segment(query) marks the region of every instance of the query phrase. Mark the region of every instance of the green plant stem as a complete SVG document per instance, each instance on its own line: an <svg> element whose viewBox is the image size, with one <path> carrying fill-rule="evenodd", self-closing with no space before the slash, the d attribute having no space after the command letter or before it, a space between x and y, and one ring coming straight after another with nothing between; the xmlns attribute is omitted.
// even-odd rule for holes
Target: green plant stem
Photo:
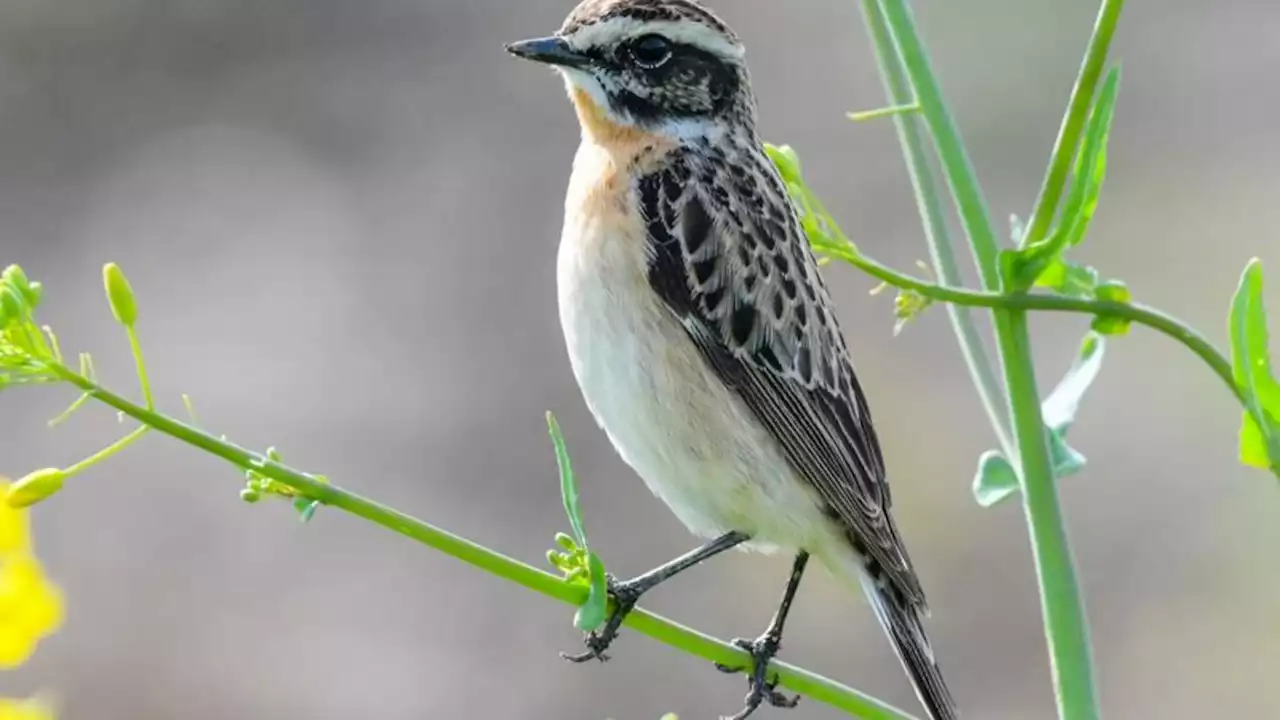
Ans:
<svg viewBox="0 0 1280 720"><path fill-rule="evenodd" d="M1231 363L1208 339L1176 318L1140 303L1122 303L1044 293L1025 293L1003 294L948 287L910 276L888 267L851 249L848 253L825 251L830 255L851 264L869 275L899 289L916 292L929 299L949 304L996 309L1077 313L1100 317L1118 317L1155 330L1182 344L1207 364L1237 399L1243 402L1243 395L1233 379Z"/></svg>
<svg viewBox="0 0 1280 720"><path fill-rule="evenodd" d="M1087 621L1049 457L1024 310L1001 309L993 313L1018 453L1015 459L1036 569L1059 716L1063 720L1093 720L1099 717ZM981 275L984 289L993 290L1000 288L998 248L984 197L951 113L947 107L905 0L881 0L880 5L894 45L921 109L921 115L931 134Z"/></svg>
<svg viewBox="0 0 1280 720"><path fill-rule="evenodd" d="M117 454L147 433L151 429L144 424L135 429L112 444L88 457L64 469L63 474L67 477L73 476Z"/></svg>
<svg viewBox="0 0 1280 720"><path fill-rule="evenodd" d="M899 104L865 111L857 111L847 113L847 117L854 122L866 122L896 115L917 113L919 109L917 105L913 104Z"/></svg>
<svg viewBox="0 0 1280 720"><path fill-rule="evenodd" d="M240 468L254 470L328 506L338 508L396 532L488 572L565 603L580 605L587 599L587 586L550 574L372 500L318 480L315 476L296 470L162 414L136 404L104 388L58 363L50 366L56 377L73 385L91 397L156 430L223 459ZM774 661L770 668L776 671L780 686L867 720L915 720L911 715L847 686L792 664ZM732 667L750 667L750 657L741 649L647 611L636 608L624 623L638 632L697 657Z"/></svg>
<svg viewBox="0 0 1280 720"><path fill-rule="evenodd" d="M147 409L154 409L154 402L148 373L135 326L127 325L126 331L132 355L134 359L136 372L140 387Z"/></svg>
<svg viewBox="0 0 1280 720"><path fill-rule="evenodd" d="M936 191L937 184L930 166L919 128L913 113L895 117L895 125L922 221L933 267L943 286L959 287L964 284L954 253L941 204ZM947 311L964 358L1001 449L1011 457L1014 453L1004 411L1006 400L995 368L972 316L963 305L948 304ZM900 107L908 104L918 112L919 107L903 72L887 26L876 0L861 0L862 11L872 37L883 84L890 103Z"/></svg>
<svg viewBox="0 0 1280 720"><path fill-rule="evenodd" d="M1064 188L1070 175L1079 142L1087 122L1097 84L1105 69L1108 48L1115 31L1125 0L1103 0L1095 25L1091 41L1086 51L1051 157L1050 163L1034 210L1022 240L1023 244L1034 244L1044 238L1048 233Z"/></svg>

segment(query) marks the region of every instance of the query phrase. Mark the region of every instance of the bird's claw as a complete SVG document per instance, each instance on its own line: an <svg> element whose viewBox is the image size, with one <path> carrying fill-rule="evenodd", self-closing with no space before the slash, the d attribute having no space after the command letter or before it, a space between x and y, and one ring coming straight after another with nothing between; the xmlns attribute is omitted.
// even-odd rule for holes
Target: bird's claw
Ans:
<svg viewBox="0 0 1280 720"><path fill-rule="evenodd" d="M748 677L749 690L744 699L744 708L735 715L721 718L724 720L744 720L751 715L763 704L781 708L794 708L799 702L799 696L789 696L777 690L777 679L770 681L768 677L768 666L780 648L780 640L768 633L753 641L741 638L733 639L733 644L749 653L752 659L752 667ZM716 662L717 670L728 673L744 672L747 668L739 667L732 667Z"/></svg>
<svg viewBox="0 0 1280 720"><path fill-rule="evenodd" d="M561 658L574 663L583 663L593 659L604 662L610 659L605 652L616 635L616 631L608 636L596 631L592 631L586 635L584 640L587 650L581 653L573 654L563 651L559 653Z"/></svg>
<svg viewBox="0 0 1280 720"><path fill-rule="evenodd" d="M587 633L584 640L587 650L577 654L572 654L561 651L560 655L563 659L576 663L582 663L594 659L604 662L610 658L605 651L609 648L616 638L622 622L636 605L643 591L636 588L628 582L621 582L611 575L606 575L608 592L614 603L614 609L602 628Z"/></svg>

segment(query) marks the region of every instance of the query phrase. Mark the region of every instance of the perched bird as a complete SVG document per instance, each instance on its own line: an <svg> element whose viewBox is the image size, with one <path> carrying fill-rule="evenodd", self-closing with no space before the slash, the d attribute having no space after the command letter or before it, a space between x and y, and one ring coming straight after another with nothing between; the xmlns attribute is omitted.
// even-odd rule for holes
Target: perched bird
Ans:
<svg viewBox="0 0 1280 720"><path fill-rule="evenodd" d="M765 633L753 641L737 641L753 658L743 719L763 703L789 707L796 702L776 691L767 667L780 645L784 622L810 555L864 589L932 720L951 720L959 716L921 625L927 611L924 594L890 513L890 494L878 441L826 288L794 207L756 132L756 105L740 39L719 17L694 0L585 0L553 36L508 44L512 54L555 67L563 77L581 126L581 138L568 187L557 268L560 317L572 368L587 404L621 456L694 534L711 540L683 557L631 580L609 582L617 609L602 629L587 636L588 652L570 659L601 658L640 595L671 576L731 547L795 554L794 566L781 605Z"/></svg>

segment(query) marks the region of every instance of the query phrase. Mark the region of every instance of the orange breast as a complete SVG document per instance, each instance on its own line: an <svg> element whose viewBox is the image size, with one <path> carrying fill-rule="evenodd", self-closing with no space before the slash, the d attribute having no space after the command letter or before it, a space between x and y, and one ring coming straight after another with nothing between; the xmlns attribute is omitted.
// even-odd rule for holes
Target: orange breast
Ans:
<svg viewBox="0 0 1280 720"><path fill-rule="evenodd" d="M604 148L617 158L626 161L632 160L637 156L669 144L667 140L655 134L615 122L595 101L590 94L578 87L572 91L571 98L576 110L585 137Z"/></svg>

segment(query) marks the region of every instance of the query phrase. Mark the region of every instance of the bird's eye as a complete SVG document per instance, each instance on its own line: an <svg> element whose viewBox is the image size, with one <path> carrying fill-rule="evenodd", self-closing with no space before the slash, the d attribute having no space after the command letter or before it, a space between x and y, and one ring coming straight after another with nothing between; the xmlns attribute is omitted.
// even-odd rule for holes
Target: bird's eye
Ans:
<svg viewBox="0 0 1280 720"><path fill-rule="evenodd" d="M656 34L649 34L638 38L629 44L629 51L636 64L646 68L655 68L666 62L672 54L672 44L667 38Z"/></svg>

